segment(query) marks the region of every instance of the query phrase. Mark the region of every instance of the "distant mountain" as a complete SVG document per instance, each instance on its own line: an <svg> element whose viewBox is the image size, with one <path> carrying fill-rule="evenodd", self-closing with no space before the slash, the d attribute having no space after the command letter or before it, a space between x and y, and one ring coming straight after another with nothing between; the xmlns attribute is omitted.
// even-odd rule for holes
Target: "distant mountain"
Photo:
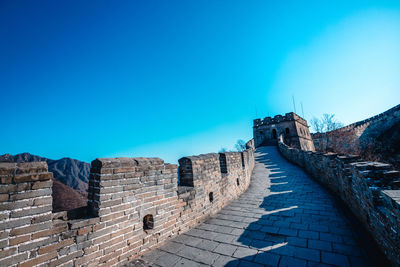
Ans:
<svg viewBox="0 0 400 267"><path fill-rule="evenodd" d="M90 172L90 164L85 162L69 158L64 158L57 160L50 159L42 157L28 153L22 153L14 155L7 154L0 156L0 162L23 162L42 161L46 161L48 165L48 170L53 173L55 179L62 182L64 184L69 186L78 191L84 195L87 195L89 174Z"/></svg>
<svg viewBox="0 0 400 267"><path fill-rule="evenodd" d="M48 165L48 170L53 173L55 179L53 185L53 210L56 211L72 209L86 205L87 199L88 182L90 170L90 164L85 162L69 158L63 158L58 160L54 160L27 153L22 153L15 155L5 154L0 156L0 162L23 162L46 161Z"/></svg>

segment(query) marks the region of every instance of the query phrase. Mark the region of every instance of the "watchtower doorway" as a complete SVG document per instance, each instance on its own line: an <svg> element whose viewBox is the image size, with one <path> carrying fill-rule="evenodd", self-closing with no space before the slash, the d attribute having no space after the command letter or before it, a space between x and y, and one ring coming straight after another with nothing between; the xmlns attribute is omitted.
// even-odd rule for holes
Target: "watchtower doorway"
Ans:
<svg viewBox="0 0 400 267"><path fill-rule="evenodd" d="M277 133L276 129L273 129L272 132L272 137L273 139L277 139Z"/></svg>

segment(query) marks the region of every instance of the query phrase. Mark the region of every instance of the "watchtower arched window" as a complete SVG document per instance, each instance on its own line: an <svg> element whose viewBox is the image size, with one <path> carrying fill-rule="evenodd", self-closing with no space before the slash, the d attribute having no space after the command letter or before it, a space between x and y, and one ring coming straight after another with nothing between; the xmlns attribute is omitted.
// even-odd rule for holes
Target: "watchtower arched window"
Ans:
<svg viewBox="0 0 400 267"><path fill-rule="evenodd" d="M272 135L273 139L277 139L277 133L276 129L273 129L272 131Z"/></svg>
<svg viewBox="0 0 400 267"><path fill-rule="evenodd" d="M288 129L287 127L285 130L286 135L289 135L290 131L289 127Z"/></svg>

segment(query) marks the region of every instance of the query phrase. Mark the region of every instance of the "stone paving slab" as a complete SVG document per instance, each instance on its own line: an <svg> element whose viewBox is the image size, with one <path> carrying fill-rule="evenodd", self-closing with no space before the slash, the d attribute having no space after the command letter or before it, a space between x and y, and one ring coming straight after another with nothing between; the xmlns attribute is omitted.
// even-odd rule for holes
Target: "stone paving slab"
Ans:
<svg viewBox="0 0 400 267"><path fill-rule="evenodd" d="M256 163L248 190L218 213L199 226L169 241L165 245L142 256L128 265L133 266L262 266L369 266L370 262L365 251L358 245L349 222L341 212L333 198L327 191L314 181L301 169L285 160L279 153L276 147L261 147L256 150Z"/></svg>

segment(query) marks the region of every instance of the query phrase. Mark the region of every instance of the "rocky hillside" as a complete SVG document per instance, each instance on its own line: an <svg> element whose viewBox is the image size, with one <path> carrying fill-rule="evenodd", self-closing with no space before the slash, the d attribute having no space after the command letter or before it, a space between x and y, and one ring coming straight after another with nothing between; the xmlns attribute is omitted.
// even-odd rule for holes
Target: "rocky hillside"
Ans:
<svg viewBox="0 0 400 267"><path fill-rule="evenodd" d="M54 211L67 210L73 209L78 207L85 206L87 201L87 196L88 182L90 170L90 164L85 162L69 158L63 158L58 160L54 160L27 153L20 153L22 154L13 155L7 154L0 156L0 162L23 162L42 161L46 161L48 165L48 170L53 173L55 180L53 184L53 207Z"/></svg>
<svg viewBox="0 0 400 267"><path fill-rule="evenodd" d="M87 205L87 197L70 187L55 179L54 178L53 185L53 212L69 210L85 206Z"/></svg>

